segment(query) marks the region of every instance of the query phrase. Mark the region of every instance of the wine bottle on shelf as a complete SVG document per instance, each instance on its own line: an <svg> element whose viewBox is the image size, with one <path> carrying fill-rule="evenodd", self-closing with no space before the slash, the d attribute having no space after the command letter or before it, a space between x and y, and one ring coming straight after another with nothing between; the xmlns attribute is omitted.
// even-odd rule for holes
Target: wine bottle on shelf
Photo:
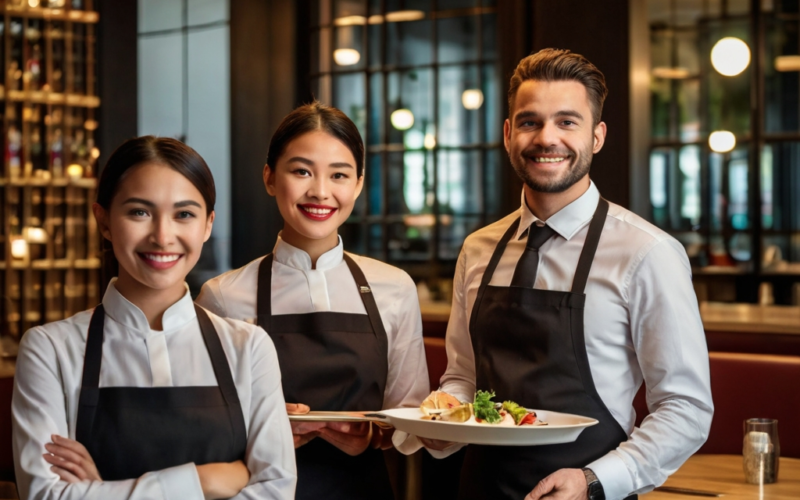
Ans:
<svg viewBox="0 0 800 500"><path fill-rule="evenodd" d="M56 128L53 132L52 139L49 146L50 150L50 167L54 178L59 178L63 176L63 134L61 128Z"/></svg>
<svg viewBox="0 0 800 500"><path fill-rule="evenodd" d="M26 62L26 69L29 79L29 90L39 90L42 83L42 53L39 44L34 44L31 55Z"/></svg>
<svg viewBox="0 0 800 500"><path fill-rule="evenodd" d="M10 178L19 178L21 173L22 135L19 129L14 124L10 124L7 131L5 158Z"/></svg>

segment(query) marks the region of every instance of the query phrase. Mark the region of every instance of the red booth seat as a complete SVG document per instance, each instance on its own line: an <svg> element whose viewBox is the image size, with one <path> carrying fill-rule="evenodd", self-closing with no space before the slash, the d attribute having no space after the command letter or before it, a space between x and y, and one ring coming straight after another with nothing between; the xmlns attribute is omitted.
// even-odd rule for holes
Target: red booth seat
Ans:
<svg viewBox="0 0 800 500"><path fill-rule="evenodd" d="M698 453L713 454L742 454L743 422L749 418L773 418L778 420L781 456L800 458L800 356L791 356L710 352L710 368L712 392L715 410L709 437ZM640 424L648 413L643 386L633 402L637 414L636 425Z"/></svg>

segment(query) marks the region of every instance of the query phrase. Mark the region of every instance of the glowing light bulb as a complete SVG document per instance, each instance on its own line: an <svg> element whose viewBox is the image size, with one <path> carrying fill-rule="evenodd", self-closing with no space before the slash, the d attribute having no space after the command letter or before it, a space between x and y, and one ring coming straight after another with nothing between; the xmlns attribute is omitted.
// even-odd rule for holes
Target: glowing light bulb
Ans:
<svg viewBox="0 0 800 500"><path fill-rule="evenodd" d="M483 92L479 89L466 89L462 94L461 100L464 107L469 110L477 110L482 106L484 99Z"/></svg>
<svg viewBox="0 0 800 500"><path fill-rule="evenodd" d="M408 109L403 108L396 110L391 114L390 119L392 125L395 128L402 131L410 129L414 124L414 116L412 112Z"/></svg>
<svg viewBox="0 0 800 500"><path fill-rule="evenodd" d="M79 178L83 176L83 166L77 163L73 163L68 166L66 170L67 176L73 178Z"/></svg>
<svg viewBox="0 0 800 500"><path fill-rule="evenodd" d="M718 41L714 46L711 52L711 61L714 68L721 74L725 76L736 76L745 70L749 64L751 55L750 50L746 43L739 38L731 37L725 37Z"/></svg>
<svg viewBox="0 0 800 500"><path fill-rule="evenodd" d="M736 139L733 133L729 131L715 131L709 135L709 145L712 151L719 153L726 153L734 149L736 145Z"/></svg>
<svg viewBox="0 0 800 500"><path fill-rule="evenodd" d="M334 60L338 65L343 66L347 66L357 64L360 60L360 54L357 50L348 48L344 48L340 49L336 49L333 54Z"/></svg>
<svg viewBox="0 0 800 500"><path fill-rule="evenodd" d="M11 251L12 257L19 259L25 259L28 255L28 245L27 241L21 238L17 238L11 242Z"/></svg>

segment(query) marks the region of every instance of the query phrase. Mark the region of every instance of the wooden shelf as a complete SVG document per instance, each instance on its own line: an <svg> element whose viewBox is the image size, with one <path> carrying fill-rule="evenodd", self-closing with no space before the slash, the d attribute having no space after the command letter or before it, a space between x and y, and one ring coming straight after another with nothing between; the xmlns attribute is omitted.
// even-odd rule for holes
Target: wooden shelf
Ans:
<svg viewBox="0 0 800 500"><path fill-rule="evenodd" d="M92 24L99 22L99 16L97 12L81 10L73 10L22 6L18 7L12 6L7 6L5 10L8 15L15 17L42 19L52 21L65 21Z"/></svg>
<svg viewBox="0 0 800 500"><path fill-rule="evenodd" d="M26 102L39 104L58 105L62 105L74 107L96 108L100 106L100 97L75 94L58 93L46 91L32 91L10 90L6 93L4 88L0 88L0 100L6 99L13 102Z"/></svg>

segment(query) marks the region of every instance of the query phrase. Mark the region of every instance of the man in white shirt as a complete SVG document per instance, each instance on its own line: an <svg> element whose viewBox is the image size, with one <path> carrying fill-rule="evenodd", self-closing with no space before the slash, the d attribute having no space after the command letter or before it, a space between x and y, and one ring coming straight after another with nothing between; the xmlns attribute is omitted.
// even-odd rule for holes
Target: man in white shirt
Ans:
<svg viewBox="0 0 800 500"><path fill-rule="evenodd" d="M537 500L548 493L571 499L619 499L645 492L664 482L706 440L713 412L710 390L707 347L691 280L691 269L684 249L675 239L624 208L604 201L588 175L593 155L602 149L607 127L600 119L607 90L602 73L582 56L561 50L547 49L522 59L510 81L509 116L504 125L504 139L511 163L524 182L521 209L466 238L455 272L453 305L447 333L448 368L441 381L441 389L463 400L471 400L476 389L496 391L498 401L513 400L524 406L596 417L600 424L586 429L575 443L534 447L469 446L461 478L460 498L500 498ZM651 415L636 429L632 399L644 381ZM426 442L431 449L443 444Z"/></svg>

